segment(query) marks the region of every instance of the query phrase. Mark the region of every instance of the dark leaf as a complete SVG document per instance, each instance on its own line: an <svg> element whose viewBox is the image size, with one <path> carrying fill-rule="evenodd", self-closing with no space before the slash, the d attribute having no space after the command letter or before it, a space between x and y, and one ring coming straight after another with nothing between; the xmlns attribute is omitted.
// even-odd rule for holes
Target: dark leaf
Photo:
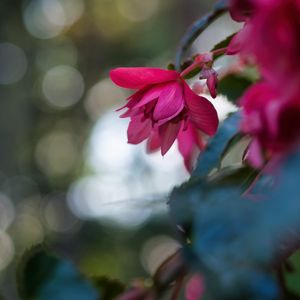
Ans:
<svg viewBox="0 0 300 300"><path fill-rule="evenodd" d="M230 101L236 104L236 103L243 94L248 87L254 83L250 80L250 79L233 74L231 74L221 79L218 84L218 93L225 95L228 99Z"/></svg>
<svg viewBox="0 0 300 300"><path fill-rule="evenodd" d="M213 47L211 51L214 51L219 49L224 48L228 46L231 40L235 34L235 33L229 36L225 39L222 41L218 43Z"/></svg>
<svg viewBox="0 0 300 300"><path fill-rule="evenodd" d="M217 44L212 48L211 52L216 50L228 47L228 46L235 34L233 34L229 36L225 39ZM219 57L223 55L215 55L214 58L215 59L219 58Z"/></svg>
<svg viewBox="0 0 300 300"><path fill-rule="evenodd" d="M22 299L47 300L98 300L101 299L96 290L91 283L78 272L73 264L68 261L48 254L41 248L36 248L26 253L20 265L18 274L19 292Z"/></svg>
<svg viewBox="0 0 300 300"><path fill-rule="evenodd" d="M96 288L97 288L100 293L101 297L101 300L112 300L125 291L125 285L121 282L118 280L108 278L108 277L103 276L101 277L95 277L91 278L91 281Z"/></svg>

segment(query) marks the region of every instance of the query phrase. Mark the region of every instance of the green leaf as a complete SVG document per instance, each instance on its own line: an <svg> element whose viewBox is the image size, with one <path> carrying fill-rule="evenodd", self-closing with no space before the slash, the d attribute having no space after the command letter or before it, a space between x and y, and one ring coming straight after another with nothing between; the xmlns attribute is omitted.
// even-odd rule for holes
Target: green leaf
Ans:
<svg viewBox="0 0 300 300"><path fill-rule="evenodd" d="M174 64L173 63L169 63L167 67L168 70L175 70L176 69Z"/></svg>
<svg viewBox="0 0 300 300"><path fill-rule="evenodd" d="M249 166L236 166L238 167L230 166L232 167L227 167L222 169L211 177L208 182L210 185L215 187L228 186L230 185L239 187L242 191L248 188L249 186L257 176L259 172L259 171L254 169Z"/></svg>
<svg viewBox="0 0 300 300"><path fill-rule="evenodd" d="M197 165L193 173L192 172L192 177L203 177L208 175L210 171L218 165L226 148L228 143L239 131L239 127L240 117L239 113L234 113L225 120L220 127L217 133L214 137L209 143L204 152L201 153L198 159Z"/></svg>
<svg viewBox="0 0 300 300"><path fill-rule="evenodd" d="M184 76L185 79L190 79L194 77L198 74L200 73L201 69L202 68L198 67L196 68Z"/></svg>
<svg viewBox="0 0 300 300"><path fill-rule="evenodd" d="M218 43L212 48L211 52L219 49L224 48L228 46L232 39L235 34L235 33L229 36L225 39L222 41Z"/></svg>
<svg viewBox="0 0 300 300"><path fill-rule="evenodd" d="M293 256L289 258L289 262L293 267L293 272L286 272L285 275L285 279L287 288L291 291L300 296L300 284L299 286L300 278L300 250L293 255Z"/></svg>
<svg viewBox="0 0 300 300"><path fill-rule="evenodd" d="M27 300L69 300L73 299L80 300L99 300L100 298L97 291L89 281L80 274L73 264L68 261L48 254L40 247L32 249L25 255L19 267L18 277L19 289L19 293L22 299Z"/></svg>
<svg viewBox="0 0 300 300"><path fill-rule="evenodd" d="M218 93L222 94L228 98L228 100L236 104L237 100L241 97L247 88L251 86L253 82L249 79L248 78L239 76L234 74L230 74L219 81L218 88Z"/></svg>

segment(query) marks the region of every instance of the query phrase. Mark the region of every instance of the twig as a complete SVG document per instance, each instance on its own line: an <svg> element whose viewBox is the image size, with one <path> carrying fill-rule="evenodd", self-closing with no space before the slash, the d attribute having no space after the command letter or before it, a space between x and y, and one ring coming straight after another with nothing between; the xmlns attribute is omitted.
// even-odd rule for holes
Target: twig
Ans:
<svg viewBox="0 0 300 300"><path fill-rule="evenodd" d="M179 45L176 55L175 61L175 65L177 70L180 71L182 58L185 53L190 46L203 31L220 16L227 11L227 1L225 0L220 0L215 6L212 12L209 13L205 16L194 23L186 33L183 37Z"/></svg>

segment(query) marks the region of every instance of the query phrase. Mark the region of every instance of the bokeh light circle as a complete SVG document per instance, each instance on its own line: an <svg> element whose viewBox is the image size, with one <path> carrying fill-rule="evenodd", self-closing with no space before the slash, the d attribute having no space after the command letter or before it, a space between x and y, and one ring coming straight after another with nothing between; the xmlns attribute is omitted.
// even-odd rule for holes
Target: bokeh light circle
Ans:
<svg viewBox="0 0 300 300"><path fill-rule="evenodd" d="M23 50L19 47L15 45L10 43L5 42L0 44L0 84L12 84L17 82L22 79L26 72L28 64L27 59Z"/></svg>
<svg viewBox="0 0 300 300"><path fill-rule="evenodd" d="M54 107L59 108L68 108L72 106L78 102L82 96L84 92L84 81L82 76L80 72L76 69L70 66L64 65L60 65L50 69L46 74L44 78L42 86L44 95L49 104Z"/></svg>
<svg viewBox="0 0 300 300"><path fill-rule="evenodd" d="M42 39L46 39L53 38L57 36L68 26L72 25L75 21L79 19L84 11L84 2L81 0L32 0L27 6L24 11L23 16L25 26L28 31L35 37Z"/></svg>

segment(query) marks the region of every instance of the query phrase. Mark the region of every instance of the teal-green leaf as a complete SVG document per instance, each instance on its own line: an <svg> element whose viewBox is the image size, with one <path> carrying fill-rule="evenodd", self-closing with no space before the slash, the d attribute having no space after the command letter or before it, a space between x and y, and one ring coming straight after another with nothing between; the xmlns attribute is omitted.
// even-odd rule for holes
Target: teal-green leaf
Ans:
<svg viewBox="0 0 300 300"><path fill-rule="evenodd" d="M71 262L48 254L41 249L34 249L25 255L25 256L19 267L18 281L19 285L19 292L21 299L28 300L92 300L99 300L100 298L97 291L91 283L81 274L79 272Z"/></svg>
<svg viewBox="0 0 300 300"><path fill-rule="evenodd" d="M218 165L227 146L230 141L239 131L240 114L237 112L228 117L221 125L218 131L215 136L211 140L205 150L205 151L200 154L196 167L193 173L192 172L192 177L200 177L207 176L212 169Z"/></svg>

